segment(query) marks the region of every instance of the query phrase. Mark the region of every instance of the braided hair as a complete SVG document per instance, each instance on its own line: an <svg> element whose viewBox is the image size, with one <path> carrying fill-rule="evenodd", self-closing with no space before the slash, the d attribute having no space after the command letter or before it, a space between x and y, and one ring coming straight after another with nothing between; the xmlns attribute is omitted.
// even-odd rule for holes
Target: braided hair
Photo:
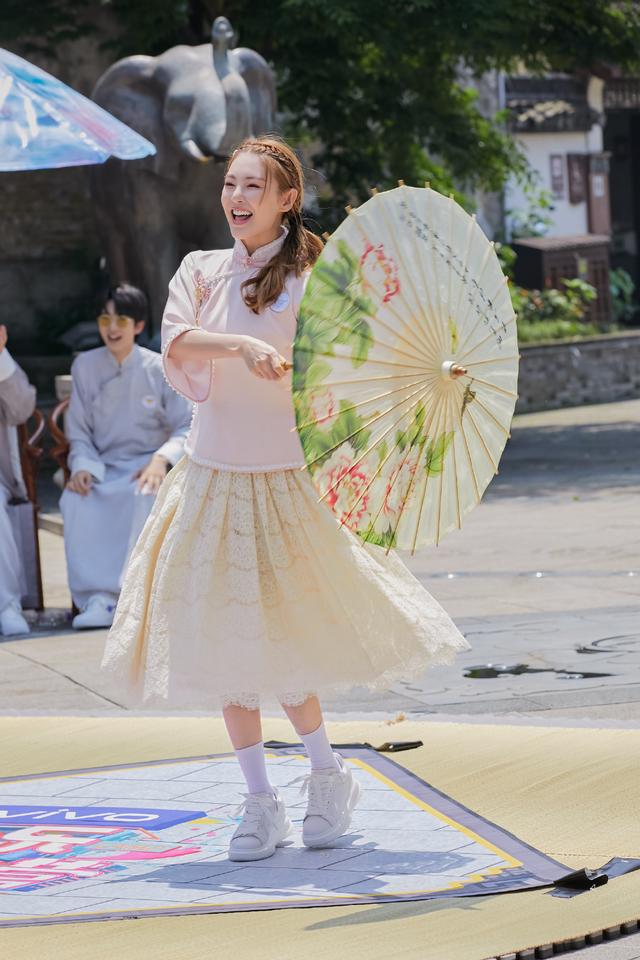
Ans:
<svg viewBox="0 0 640 960"><path fill-rule="evenodd" d="M288 229L284 243L276 255L262 267L256 276L244 282L241 288L244 301L256 315L276 301L284 287L287 275L293 271L297 277L307 268L313 265L322 251L323 244L319 237L304 227L302 216L304 188L304 178L301 164L293 150L281 138L272 135L256 138L248 138L238 146L229 159L227 166L227 172L238 153L251 152L262 156L265 161L267 188L271 177L275 177L278 187L283 191L296 188L297 195L293 205L283 216L283 223Z"/></svg>

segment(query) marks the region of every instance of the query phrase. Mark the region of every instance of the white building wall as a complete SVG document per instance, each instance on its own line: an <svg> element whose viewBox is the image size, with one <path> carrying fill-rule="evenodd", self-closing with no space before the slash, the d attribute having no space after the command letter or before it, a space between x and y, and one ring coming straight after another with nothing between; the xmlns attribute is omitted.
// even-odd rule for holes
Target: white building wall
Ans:
<svg viewBox="0 0 640 960"><path fill-rule="evenodd" d="M549 215L553 222L547 236L563 236L588 233L587 203L571 204L569 200L569 190L566 157L567 153L583 153L600 152L602 148L602 128L598 125L594 125L589 132L555 133L534 133L520 134L517 138L524 150L531 167L538 172L540 179L539 183L542 188L551 192L551 176L550 155L559 155L563 156L564 189L562 198L553 198L553 209ZM510 180L505 190L505 207L507 211L526 211L528 202L516 181Z"/></svg>

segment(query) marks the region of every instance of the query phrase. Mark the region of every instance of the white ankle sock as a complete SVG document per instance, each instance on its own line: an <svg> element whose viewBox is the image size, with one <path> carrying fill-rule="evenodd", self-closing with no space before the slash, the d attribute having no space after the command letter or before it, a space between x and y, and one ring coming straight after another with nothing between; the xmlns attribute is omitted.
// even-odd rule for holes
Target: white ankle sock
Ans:
<svg viewBox="0 0 640 960"><path fill-rule="evenodd" d="M317 729L308 734L300 735L310 759L312 770L339 769L339 765L333 752L326 733L325 727L322 721Z"/></svg>
<svg viewBox="0 0 640 960"><path fill-rule="evenodd" d="M235 749L235 753L246 781L249 793L271 792L275 797L275 792L267 777L264 743L260 741L254 745L239 749Z"/></svg>

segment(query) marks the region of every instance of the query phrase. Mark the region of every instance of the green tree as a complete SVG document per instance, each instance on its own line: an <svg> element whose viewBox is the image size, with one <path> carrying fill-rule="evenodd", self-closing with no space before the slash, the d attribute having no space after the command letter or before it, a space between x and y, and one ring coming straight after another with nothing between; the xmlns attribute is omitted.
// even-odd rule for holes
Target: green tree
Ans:
<svg viewBox="0 0 640 960"><path fill-rule="evenodd" d="M214 16L226 14L238 31L240 44L256 48L276 67L280 107L288 116L286 134L295 141L315 147L313 162L327 180L329 201L323 216L323 226L342 218L343 202L364 199L370 185L390 186L398 176L416 184L428 178L441 190L497 189L510 171L524 171L524 160L505 131L502 117L485 118L480 112L475 91L461 78L461 65L477 75L492 69L514 70L520 64L532 71L601 72L606 62L630 69L638 66L640 46L640 5L634 0L432 0L252 0L104 0L41 0L36 4L5 0L2 31L12 41L55 44L58 37L94 29L92 14L97 8L110 13L116 38L113 50L119 54L156 53L175 43L204 41Z"/></svg>

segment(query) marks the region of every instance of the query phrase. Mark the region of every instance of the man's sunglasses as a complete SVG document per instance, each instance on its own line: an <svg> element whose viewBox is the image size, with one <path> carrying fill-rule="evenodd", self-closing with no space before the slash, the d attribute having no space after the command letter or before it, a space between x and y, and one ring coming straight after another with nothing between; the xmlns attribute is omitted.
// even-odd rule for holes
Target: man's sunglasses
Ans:
<svg viewBox="0 0 640 960"><path fill-rule="evenodd" d="M102 313L97 318L98 325L102 327L109 327L114 320L118 327L125 328L129 322L135 324L136 320L126 315L122 315L106 313Z"/></svg>

